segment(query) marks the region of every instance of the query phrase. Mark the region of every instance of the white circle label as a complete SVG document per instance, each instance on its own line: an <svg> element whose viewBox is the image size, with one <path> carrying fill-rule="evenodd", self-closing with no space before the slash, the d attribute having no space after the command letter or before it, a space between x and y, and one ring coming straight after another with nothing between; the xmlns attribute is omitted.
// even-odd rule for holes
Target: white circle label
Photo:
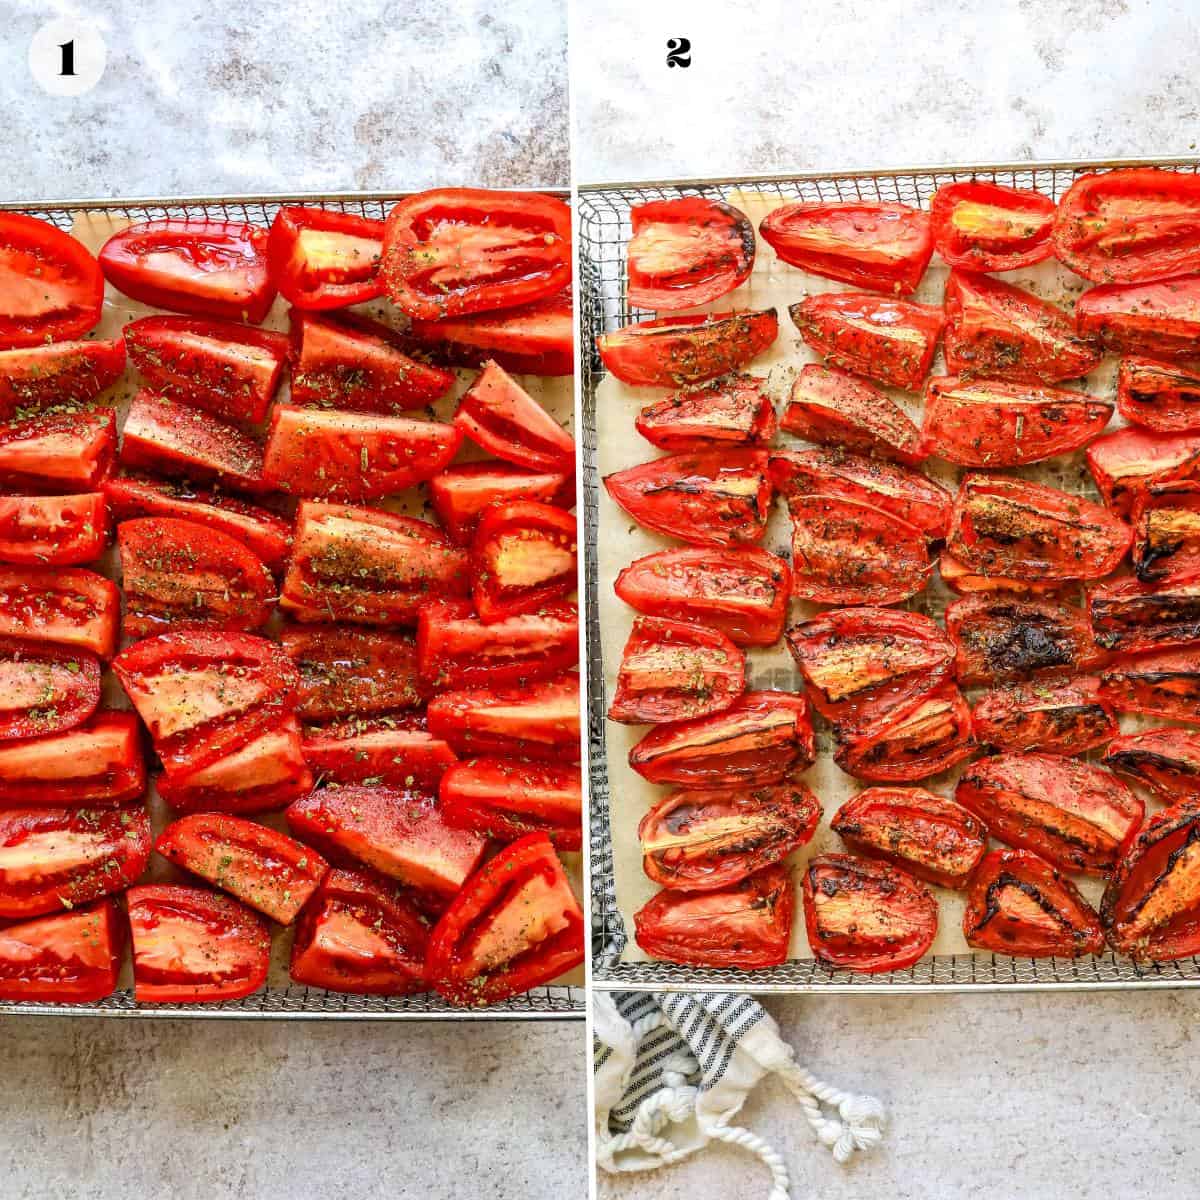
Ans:
<svg viewBox="0 0 1200 1200"><path fill-rule="evenodd" d="M78 17L61 17L46 23L35 34L29 47L29 66L36 83L51 96L72 97L86 93L98 83L105 69L107 54L105 41L96 26Z"/></svg>

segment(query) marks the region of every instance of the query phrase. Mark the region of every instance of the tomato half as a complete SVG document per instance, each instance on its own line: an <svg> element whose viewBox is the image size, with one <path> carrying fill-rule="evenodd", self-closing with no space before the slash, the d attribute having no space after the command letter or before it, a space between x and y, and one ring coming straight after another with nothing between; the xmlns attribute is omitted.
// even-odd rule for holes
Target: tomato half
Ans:
<svg viewBox="0 0 1200 1200"><path fill-rule="evenodd" d="M76 495L35 497L17 496L0 496L0 563L36 566L68 566L91 562L100 557L108 543L108 514L103 493L94 492Z"/></svg>
<svg viewBox="0 0 1200 1200"><path fill-rule="evenodd" d="M301 309L323 310L362 303L383 295L383 286L379 276L385 222L331 209L284 206L277 211L266 242L270 277L282 296Z"/></svg>
<svg viewBox="0 0 1200 1200"><path fill-rule="evenodd" d="M1075 305L1075 324L1081 336L1098 339L1106 350L1122 353L1139 353L1159 357L1194 357L1200 332L1200 277L1199 273L1151 283L1120 285L1105 285L1086 290Z"/></svg>
<svg viewBox="0 0 1200 1200"><path fill-rule="evenodd" d="M455 764L442 775L438 798L446 821L449 825L473 830L498 841L511 842L532 833L544 833L560 851L578 851L582 845L582 775L580 767L502 758L482 758Z"/></svg>
<svg viewBox="0 0 1200 1200"><path fill-rule="evenodd" d="M10 926L0 931L0 999L15 1001L37 1001L53 1003L91 1003L107 997L116 989L125 939L124 920L115 902L108 900L74 911L54 913Z"/></svg>
<svg viewBox="0 0 1200 1200"><path fill-rule="evenodd" d="M1068 583L1060 580L1035 581L997 575L990 575L974 570L951 555L944 547L939 554L938 567L941 580L951 592L964 596L977 595L1019 597L1056 596L1069 589Z"/></svg>
<svg viewBox="0 0 1200 1200"><path fill-rule="evenodd" d="M982 272L1007 271L1041 262L1052 254L1051 234L1055 213L1055 201L1035 190L1011 188L983 180L974 179L940 186L934 196L930 208L935 248L947 265Z"/></svg>
<svg viewBox="0 0 1200 1200"><path fill-rule="evenodd" d="M361 784L434 792L446 772L458 763L457 757L446 742L426 731L424 717L411 715L358 718L306 729L303 744L304 758L321 780L344 784Z"/></svg>
<svg viewBox="0 0 1200 1200"><path fill-rule="evenodd" d="M1 213L0 218L0 348L31 346L78 337L92 329L101 317L104 282L99 265L82 243L45 221L16 213Z"/></svg>
<svg viewBox="0 0 1200 1200"><path fill-rule="evenodd" d="M113 582L90 570L76 568L0 566L0 636L50 642L87 651L106 659L114 653L120 610L120 592Z"/></svg>
<svg viewBox="0 0 1200 1200"><path fill-rule="evenodd" d="M1130 652L1189 645L1200 639L1200 575L1189 575L1147 585L1134 578L1123 578L1108 582L1089 590L1088 604L1097 643L1107 651Z"/></svg>
<svg viewBox="0 0 1200 1200"><path fill-rule="evenodd" d="M0 741L18 738L42 737L78 726L88 719L97 707L100 697L100 663L95 655L84 649L13 637L0 637Z"/></svg>
<svg viewBox="0 0 1200 1200"><path fill-rule="evenodd" d="M1086 451L1088 467L1106 504L1119 514L1128 514L1143 494L1158 486L1178 482L1200 483L1200 433L1157 434L1128 425L1098 439Z"/></svg>
<svg viewBox="0 0 1200 1200"><path fill-rule="evenodd" d="M637 431L656 447L673 452L699 452L727 447L767 445L775 435L777 422L772 400L761 378L744 374L735 375L676 393L642 409L635 421Z"/></svg>
<svg viewBox="0 0 1200 1200"><path fill-rule="evenodd" d="M974 736L979 743L1005 752L1037 751L1075 756L1104 745L1118 735L1119 729L1113 707L1101 696L1099 679L1092 677L1042 681L1004 686L986 693L973 708L972 717Z"/></svg>
<svg viewBox="0 0 1200 1200"><path fill-rule="evenodd" d="M0 349L0 419L25 418L49 409L76 410L93 402L123 376L127 351L122 338L108 340L45 342L20 348ZM3 218L0 214L0 298L3 294ZM0 344L3 340L4 317L0 312Z"/></svg>
<svg viewBox="0 0 1200 1200"><path fill-rule="evenodd" d="M508 463L489 461L455 464L426 482L433 509L445 531L456 545L469 546L483 511L493 503L517 500L529 500L570 509L575 503L574 472L532 472Z"/></svg>
<svg viewBox="0 0 1200 1200"><path fill-rule="evenodd" d="M1147 654L1122 656L1115 659L1100 672L1102 694L1118 711L1200 723L1200 656L1194 648L1159 650Z"/></svg>
<svg viewBox="0 0 1200 1200"><path fill-rule="evenodd" d="M97 409L88 412L45 415L0 428L0 486L27 491L60 493L95 490L110 471L117 447L117 430L114 410Z"/></svg>
<svg viewBox="0 0 1200 1200"><path fill-rule="evenodd" d="M532 501L512 501L491 505L481 516L472 544L471 559L475 574L473 594L476 609L483 623L501 621L523 613L532 612L577 590L577 531L575 517L561 508Z"/></svg>
<svg viewBox="0 0 1200 1200"><path fill-rule="evenodd" d="M1131 356L1121 359L1118 375L1117 409L1127 421L1160 433L1194 432L1200 429L1200 375L1194 367L1166 362L1142 356Z"/></svg>
<svg viewBox="0 0 1200 1200"><path fill-rule="evenodd" d="M1200 800L1200 732L1176 727L1165 727L1117 737L1109 744L1103 760L1104 765L1129 777L1152 792L1156 798L1168 804L1183 800Z"/></svg>
<svg viewBox="0 0 1200 1200"><path fill-rule="evenodd" d="M99 252L99 263L108 282L129 297L157 308L258 324L265 318L275 298L275 286L269 276L266 253L267 231L248 224L218 221L159 220L133 224L110 237Z"/></svg>

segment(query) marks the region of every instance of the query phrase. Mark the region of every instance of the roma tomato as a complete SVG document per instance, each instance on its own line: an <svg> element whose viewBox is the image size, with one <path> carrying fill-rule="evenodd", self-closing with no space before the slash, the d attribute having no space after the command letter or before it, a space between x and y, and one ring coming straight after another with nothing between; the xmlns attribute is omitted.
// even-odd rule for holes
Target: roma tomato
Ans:
<svg viewBox="0 0 1200 1200"><path fill-rule="evenodd" d="M760 870L782 861L790 853L812 840L821 816L821 803L802 782L795 780L747 789L692 789L673 792L655 804L638 825L645 875L663 887L693 892L721 890L737 883Z"/></svg>
<svg viewBox="0 0 1200 1200"><path fill-rule="evenodd" d="M671 452L699 452L727 447L767 445L775 435L777 422L772 400L764 385L764 379L746 374L736 374L698 387L680 391L642 409L635 421L636 430L653 445Z"/></svg>
<svg viewBox="0 0 1200 1200"><path fill-rule="evenodd" d="M786 866L776 865L758 872L729 887L714 891L687 891L665 890L657 894L634 915L637 945L655 959L698 966L749 969L779 965L787 960L795 903L792 880Z"/></svg>
<svg viewBox="0 0 1200 1200"><path fill-rule="evenodd" d="M1131 652L1189 645L1200 639L1200 575L1189 575L1147 585L1134 578L1123 578L1105 583L1089 591L1088 604L1097 643L1106 650L1117 652Z"/></svg>
<svg viewBox="0 0 1200 1200"><path fill-rule="evenodd" d="M0 496L0 563L35 566L68 566L91 562L100 557L108 543L108 516L104 494L95 492L76 495L35 497L17 496Z"/></svg>
<svg viewBox="0 0 1200 1200"><path fill-rule="evenodd" d="M390 788L436 792L442 776L459 761L447 742L427 732L423 716L403 715L360 718L306 729L303 742L303 757L321 780L344 784L380 785Z"/></svg>
<svg viewBox="0 0 1200 1200"><path fill-rule="evenodd" d="M1040 582L978 572L952 556L944 547L939 554L938 566L941 580L951 592L962 596L983 595L994 597L1021 597L1056 596L1069 589L1065 581L1053 580Z"/></svg>
<svg viewBox="0 0 1200 1200"><path fill-rule="evenodd" d="M1008 271L1034 264L1048 258L1053 252L1051 236L1055 213L1054 201L1037 191L1012 188L983 180L974 179L942 185L934 195L930 208L935 248L947 265L980 272Z"/></svg>
<svg viewBox="0 0 1200 1200"><path fill-rule="evenodd" d="M492 505L482 514L473 539L471 559L475 574L473 597L478 616L486 625L536 610L577 590L577 531L575 517L561 508L532 501L511 501Z"/></svg>
<svg viewBox="0 0 1200 1200"><path fill-rule="evenodd" d="M1194 357L1200 330L1200 275L1188 275L1156 282L1122 285L1103 285L1084 292L1074 307L1076 325L1081 336L1097 339L1109 352L1146 354L1155 357Z"/></svg>
<svg viewBox="0 0 1200 1200"><path fill-rule="evenodd" d="M1175 719L1196 723L1200 722L1200 653L1191 647L1182 649L1159 650L1147 654L1122 656L1116 658L1100 672L1102 694L1117 711Z"/></svg>
<svg viewBox="0 0 1200 1200"><path fill-rule="evenodd" d="M574 472L529 471L506 462L488 461L455 464L426 482L432 507L446 533L457 546L469 546L483 511L493 503L520 500L528 500L569 509L575 505Z"/></svg>
<svg viewBox="0 0 1200 1200"><path fill-rule="evenodd" d="M1159 433L1195 432L1200 429L1200 375L1194 367L1161 361L1141 356L1129 356L1121 360L1118 373L1117 409L1127 421Z"/></svg>
<svg viewBox="0 0 1200 1200"><path fill-rule="evenodd" d="M35 415L47 408L77 410L90 404L123 376L126 357L125 343L120 337L108 340L57 341L0 350L0 418L7 420ZM0 309L3 305L3 216L0 216ZM4 343L4 316L0 311L0 346Z"/></svg>
<svg viewBox="0 0 1200 1200"><path fill-rule="evenodd" d="M120 593L115 583L92 571L78 568L0 566L0 636L50 642L87 651L107 660L115 650L120 610Z"/></svg>
<svg viewBox="0 0 1200 1200"><path fill-rule="evenodd" d="M1118 735L1119 729L1113 707L1101 696L1099 680L1093 676L1066 680L1050 680L1004 686L988 692L976 704L972 713L974 735L979 744L1006 752L1037 751L1074 756L1102 746Z"/></svg>
<svg viewBox="0 0 1200 1200"><path fill-rule="evenodd" d="M1200 483L1200 433L1156 434L1128 425L1098 439L1086 451L1088 467L1106 504L1121 515L1129 514L1141 497L1154 488L1173 483Z"/></svg>
<svg viewBox="0 0 1200 1200"><path fill-rule="evenodd" d="M16 738L42 737L78 726L88 719L99 705L101 664L94 654L78 648L12 637L0 637L0 742Z"/></svg>
<svg viewBox="0 0 1200 1200"><path fill-rule="evenodd" d="M117 448L116 413L110 409L96 409L89 412L45 415L0 428L0 486L20 490L61 493L94 490L109 473Z"/></svg>
<svg viewBox="0 0 1200 1200"><path fill-rule="evenodd" d="M1148 789L1163 803L1200 799L1200 733L1176 727L1164 727L1117 737L1109 744L1103 761L1104 765L1127 776Z"/></svg>
<svg viewBox="0 0 1200 1200"><path fill-rule="evenodd" d="M272 282L284 298L300 309L324 310L363 303L383 294L383 286L379 276L385 222L329 209L285 206L278 209L267 239L268 266Z"/></svg>
<svg viewBox="0 0 1200 1200"><path fill-rule="evenodd" d="M0 999L57 1003L91 1003L108 996L116 989L125 939L124 920L115 902L108 900L83 908L56 913L11 925L0 932Z"/></svg>
<svg viewBox="0 0 1200 1200"><path fill-rule="evenodd" d="M753 269L756 245L753 225L742 211L722 201L695 196L645 202L629 209L633 235L627 247L628 273L627 300L632 307L665 312L709 303L741 286Z"/></svg>
<svg viewBox="0 0 1200 1200"><path fill-rule="evenodd" d="M99 262L107 281L127 296L156 308L259 324L265 318L275 298L275 287L269 276L266 253L267 230L236 222L161 220L134 224L111 236L99 252Z"/></svg>
<svg viewBox="0 0 1200 1200"><path fill-rule="evenodd" d="M452 826L473 830L498 841L511 842L532 833L545 833L559 850L578 851L582 844L582 775L579 767L501 758L482 758L455 764L443 774L439 788L439 800L445 820Z"/></svg>

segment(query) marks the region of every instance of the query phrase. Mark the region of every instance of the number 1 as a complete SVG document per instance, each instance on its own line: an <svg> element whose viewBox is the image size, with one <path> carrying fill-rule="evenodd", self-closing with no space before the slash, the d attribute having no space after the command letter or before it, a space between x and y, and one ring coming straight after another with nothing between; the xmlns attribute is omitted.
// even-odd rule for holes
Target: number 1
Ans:
<svg viewBox="0 0 1200 1200"><path fill-rule="evenodd" d="M74 68L74 45L73 40L59 45L61 52L61 58L62 66L60 72L60 76L75 76L76 72Z"/></svg>

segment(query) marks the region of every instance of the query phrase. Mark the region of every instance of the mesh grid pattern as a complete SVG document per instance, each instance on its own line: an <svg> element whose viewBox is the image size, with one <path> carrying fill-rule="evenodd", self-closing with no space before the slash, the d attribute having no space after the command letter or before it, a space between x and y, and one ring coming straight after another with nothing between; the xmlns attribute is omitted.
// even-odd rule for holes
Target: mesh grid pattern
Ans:
<svg viewBox="0 0 1200 1200"><path fill-rule="evenodd" d="M1080 174L1122 166L1145 165L1197 173L1200 159L1049 163L909 169L876 173L862 172L603 185L581 188L579 201L583 409L583 493L585 502L588 688L588 729L590 764L590 848L593 985L602 989L783 992L828 991L864 992L1089 989L1200 986L1200 958L1141 966L1111 953L1083 959L1020 959L982 954L928 956L908 969L872 976L830 970L813 960L792 960L780 966L750 972L651 962L620 962L629 934L616 902L605 734L606 702L597 598L598 478L596 432L596 390L604 371L595 348L596 335L656 314L629 306L626 295L626 248L632 233L629 215L632 205L689 195L726 199L739 189L777 196L780 203L849 200L898 201L926 209L935 191L944 184L975 178L1017 188L1033 188L1058 200Z"/></svg>

